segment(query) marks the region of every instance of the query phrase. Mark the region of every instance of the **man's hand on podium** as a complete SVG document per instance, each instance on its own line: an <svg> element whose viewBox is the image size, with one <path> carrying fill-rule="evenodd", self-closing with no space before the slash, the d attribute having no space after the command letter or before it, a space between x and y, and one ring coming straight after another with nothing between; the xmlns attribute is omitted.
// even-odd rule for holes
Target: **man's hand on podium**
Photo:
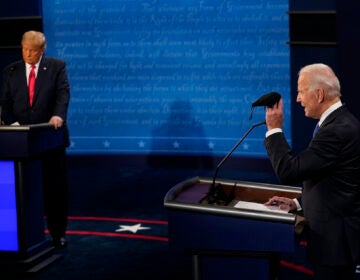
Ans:
<svg viewBox="0 0 360 280"><path fill-rule="evenodd" d="M298 209L297 208L297 206L293 199L285 197L273 196L273 197L268 200L268 201L264 203L264 205L269 206L277 206L282 210L286 210L290 211Z"/></svg>
<svg viewBox="0 0 360 280"><path fill-rule="evenodd" d="M62 127L63 123L63 119L61 117L57 116L52 116L52 117L49 122L50 124L54 125L55 129Z"/></svg>

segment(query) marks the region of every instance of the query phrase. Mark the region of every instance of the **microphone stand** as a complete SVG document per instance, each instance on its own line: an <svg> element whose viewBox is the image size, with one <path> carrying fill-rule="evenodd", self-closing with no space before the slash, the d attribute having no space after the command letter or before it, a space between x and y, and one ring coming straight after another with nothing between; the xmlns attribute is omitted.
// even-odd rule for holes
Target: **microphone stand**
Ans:
<svg viewBox="0 0 360 280"><path fill-rule="evenodd" d="M263 125L267 123L264 121L260 123L257 123L251 126L242 137L231 150L220 162L217 166L214 174L212 183L210 189L208 193L208 203L211 204L217 204L220 202L219 201L226 205L227 204L232 200L232 196L228 197L221 186L221 184L216 184L215 182L220 168L223 164L243 141L252 130L256 127Z"/></svg>

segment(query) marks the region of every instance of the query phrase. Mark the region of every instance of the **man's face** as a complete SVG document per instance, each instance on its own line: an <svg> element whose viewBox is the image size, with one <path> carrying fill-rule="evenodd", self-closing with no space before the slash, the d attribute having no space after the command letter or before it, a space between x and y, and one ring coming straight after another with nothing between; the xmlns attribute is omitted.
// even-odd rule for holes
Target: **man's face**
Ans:
<svg viewBox="0 0 360 280"><path fill-rule="evenodd" d="M43 53L44 52L42 48L32 42L27 41L23 41L22 44L22 52L23 60L28 63L31 64L36 64L40 59Z"/></svg>
<svg viewBox="0 0 360 280"><path fill-rule="evenodd" d="M300 75L298 81L298 92L296 101L299 102L304 109L305 116L310 118L319 119L321 115L319 111L319 104L315 94L314 90L311 90L310 85L310 80L308 76L310 74L304 74Z"/></svg>

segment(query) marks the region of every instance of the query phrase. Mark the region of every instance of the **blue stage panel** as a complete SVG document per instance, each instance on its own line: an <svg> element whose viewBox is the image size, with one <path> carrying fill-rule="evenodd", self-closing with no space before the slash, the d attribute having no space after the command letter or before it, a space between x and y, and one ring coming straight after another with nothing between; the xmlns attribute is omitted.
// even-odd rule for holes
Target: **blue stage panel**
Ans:
<svg viewBox="0 0 360 280"><path fill-rule="evenodd" d="M0 161L0 251L18 251L19 247L18 242L17 213L16 202L16 197L15 166L13 161Z"/></svg>

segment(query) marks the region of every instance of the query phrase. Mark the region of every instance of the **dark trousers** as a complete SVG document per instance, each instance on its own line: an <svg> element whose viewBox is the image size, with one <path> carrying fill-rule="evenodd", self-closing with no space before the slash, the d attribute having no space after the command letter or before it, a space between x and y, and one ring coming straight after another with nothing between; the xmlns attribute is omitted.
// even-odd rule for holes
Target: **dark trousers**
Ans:
<svg viewBox="0 0 360 280"><path fill-rule="evenodd" d="M342 266L324 266L316 265L314 268L314 279L317 280L355 280L356 278L356 266L354 265Z"/></svg>
<svg viewBox="0 0 360 280"><path fill-rule="evenodd" d="M66 157L66 152L65 148L59 148L46 153L42 159L43 165L43 182L44 204L45 213L47 220L47 226L52 238L57 239L65 235L66 232L68 211L68 191L67 180Z"/></svg>

